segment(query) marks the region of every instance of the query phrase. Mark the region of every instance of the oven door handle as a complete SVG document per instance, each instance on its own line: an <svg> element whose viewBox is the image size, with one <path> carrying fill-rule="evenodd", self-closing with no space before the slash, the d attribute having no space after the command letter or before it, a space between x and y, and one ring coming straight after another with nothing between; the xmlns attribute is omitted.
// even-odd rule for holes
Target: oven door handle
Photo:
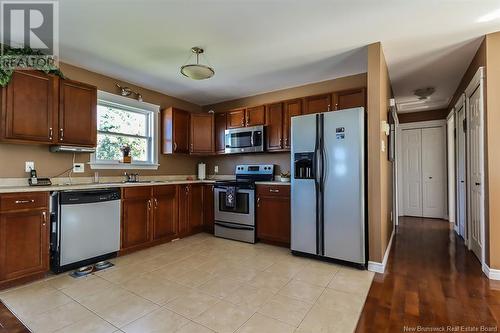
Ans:
<svg viewBox="0 0 500 333"><path fill-rule="evenodd" d="M236 226L230 225L223 223L215 222L215 225L226 228L230 229L241 230L254 230L254 228L252 227Z"/></svg>

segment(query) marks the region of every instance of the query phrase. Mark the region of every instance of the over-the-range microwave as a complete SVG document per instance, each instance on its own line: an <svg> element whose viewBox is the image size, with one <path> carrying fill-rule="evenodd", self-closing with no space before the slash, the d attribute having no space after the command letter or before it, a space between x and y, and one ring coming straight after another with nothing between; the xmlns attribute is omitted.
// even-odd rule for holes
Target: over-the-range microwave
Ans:
<svg viewBox="0 0 500 333"><path fill-rule="evenodd" d="M256 152L260 152L264 151L264 126L255 126L251 127L247 127L230 129L225 130L225 153L237 153Z"/></svg>

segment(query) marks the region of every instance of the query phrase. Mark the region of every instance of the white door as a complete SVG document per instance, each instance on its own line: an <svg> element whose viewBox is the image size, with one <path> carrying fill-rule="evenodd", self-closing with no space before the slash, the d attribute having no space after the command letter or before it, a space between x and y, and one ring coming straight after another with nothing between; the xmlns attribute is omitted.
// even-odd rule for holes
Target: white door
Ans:
<svg viewBox="0 0 500 333"><path fill-rule="evenodd" d="M470 248L481 261L482 259L482 232L481 228L482 206L482 189L483 167L482 144L482 109L481 105L482 99L480 86L468 97L468 147L469 157L468 161L469 171L469 206L470 212L469 216L470 220Z"/></svg>
<svg viewBox="0 0 500 333"><path fill-rule="evenodd" d="M455 191L456 191L455 158L455 116L453 112L447 121L447 128L446 132L447 138L447 166L448 176L447 180L448 188L448 219L450 223L453 223L455 230L458 230L458 225L456 222L456 203L455 205L456 196Z"/></svg>
<svg viewBox="0 0 500 333"><path fill-rule="evenodd" d="M422 172L421 168L422 164L422 148L421 129L410 129L402 131L402 147L403 159L402 163L403 173L403 207L404 215L415 216L422 216Z"/></svg>
<svg viewBox="0 0 500 333"><path fill-rule="evenodd" d="M457 124L456 122L457 140L456 142L457 146L457 184L456 182L457 190L457 221L460 235L467 241L466 218L466 145L466 138L463 124L465 119L465 108L463 103L457 111Z"/></svg>
<svg viewBox="0 0 500 333"><path fill-rule="evenodd" d="M446 204L446 167L445 132L443 127L422 128L422 131L422 194L423 198L422 207L422 217L443 218Z"/></svg>

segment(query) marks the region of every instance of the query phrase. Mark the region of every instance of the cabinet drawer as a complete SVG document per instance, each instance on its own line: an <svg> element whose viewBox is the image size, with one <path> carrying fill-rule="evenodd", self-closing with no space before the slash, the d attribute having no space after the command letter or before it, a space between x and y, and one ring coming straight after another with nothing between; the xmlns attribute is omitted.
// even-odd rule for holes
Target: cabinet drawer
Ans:
<svg viewBox="0 0 500 333"><path fill-rule="evenodd" d="M290 186L288 185L258 185L257 188L257 195L267 196L288 197L290 196Z"/></svg>
<svg viewBox="0 0 500 333"><path fill-rule="evenodd" d="M122 189L122 198L125 199L130 199L147 198L151 197L151 186L139 186L137 187L126 187Z"/></svg>
<svg viewBox="0 0 500 333"><path fill-rule="evenodd" d="M29 193L22 193L4 194L0 195L0 211L11 211L29 209L42 209L47 208L49 194L46 192L31 192Z"/></svg>

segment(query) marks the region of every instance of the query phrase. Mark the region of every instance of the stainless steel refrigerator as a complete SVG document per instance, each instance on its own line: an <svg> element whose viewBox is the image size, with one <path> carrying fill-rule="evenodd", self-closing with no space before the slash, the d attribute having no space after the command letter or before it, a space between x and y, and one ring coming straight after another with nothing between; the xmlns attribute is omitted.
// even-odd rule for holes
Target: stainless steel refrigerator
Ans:
<svg viewBox="0 0 500 333"><path fill-rule="evenodd" d="M293 117L291 128L291 174L292 178L291 189L291 207L292 229L291 250L297 254L307 254L340 260L366 266L365 179L365 113L363 108L354 108L339 111Z"/></svg>

